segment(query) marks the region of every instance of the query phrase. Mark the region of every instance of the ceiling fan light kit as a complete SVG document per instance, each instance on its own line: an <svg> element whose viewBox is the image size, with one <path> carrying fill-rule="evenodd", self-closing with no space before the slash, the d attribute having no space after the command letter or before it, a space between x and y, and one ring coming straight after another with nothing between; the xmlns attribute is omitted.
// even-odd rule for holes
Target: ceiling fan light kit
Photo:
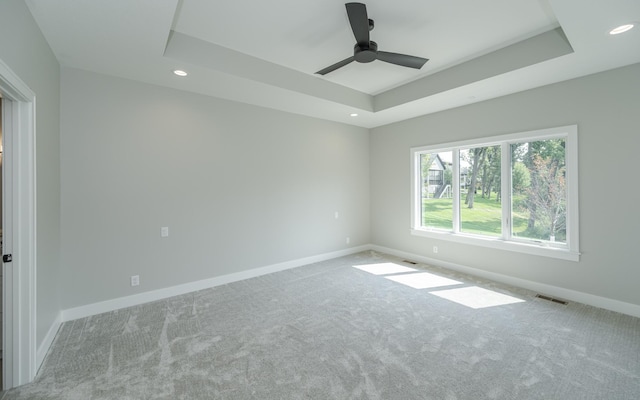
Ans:
<svg viewBox="0 0 640 400"><path fill-rule="evenodd" d="M369 32L374 29L374 21L368 18L365 4L359 3L346 3L345 5L350 24L356 41L354 48L354 55L336 63L315 73L317 74L324 75L343 67L354 61L362 63L367 63L378 60L397 65L416 69L420 69L429 59L403 54L379 51L377 43L370 40Z"/></svg>

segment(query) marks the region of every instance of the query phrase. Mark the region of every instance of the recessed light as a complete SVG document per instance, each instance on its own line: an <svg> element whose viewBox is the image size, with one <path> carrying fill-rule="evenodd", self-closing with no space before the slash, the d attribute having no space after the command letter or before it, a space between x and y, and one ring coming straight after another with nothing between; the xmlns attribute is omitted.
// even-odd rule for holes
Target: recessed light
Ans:
<svg viewBox="0 0 640 400"><path fill-rule="evenodd" d="M351 113L350 116L352 117L356 117L359 115L356 113Z"/></svg>
<svg viewBox="0 0 640 400"><path fill-rule="evenodd" d="M620 34L626 32L630 30L634 27L634 23L630 23L628 24L621 25L609 31L610 36L611 35L615 35Z"/></svg>
<svg viewBox="0 0 640 400"><path fill-rule="evenodd" d="M178 76L183 77L188 75L187 72L186 72L182 70L174 70L173 73Z"/></svg>

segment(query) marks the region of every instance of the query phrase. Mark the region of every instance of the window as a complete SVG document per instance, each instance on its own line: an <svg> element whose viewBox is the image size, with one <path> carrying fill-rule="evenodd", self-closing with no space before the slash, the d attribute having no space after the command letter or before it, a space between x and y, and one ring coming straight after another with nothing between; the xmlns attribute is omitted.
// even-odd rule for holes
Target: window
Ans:
<svg viewBox="0 0 640 400"><path fill-rule="evenodd" d="M578 237L577 160L577 126L563 127L494 137L477 140L411 148L413 189L412 193L412 234L576 261L579 257Z"/></svg>

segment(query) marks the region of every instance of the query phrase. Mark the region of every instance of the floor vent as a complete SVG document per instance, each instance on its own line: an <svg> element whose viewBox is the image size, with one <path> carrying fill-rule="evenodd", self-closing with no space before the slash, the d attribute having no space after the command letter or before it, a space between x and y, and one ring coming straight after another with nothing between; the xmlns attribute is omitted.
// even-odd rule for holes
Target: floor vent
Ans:
<svg viewBox="0 0 640 400"><path fill-rule="evenodd" d="M404 263L413 264L411 265L416 265L419 263L407 260L403 260Z"/></svg>
<svg viewBox="0 0 640 400"><path fill-rule="evenodd" d="M545 295L537 294L535 297L549 301L557 303L564 305L566 305L569 303L566 301L550 297Z"/></svg>

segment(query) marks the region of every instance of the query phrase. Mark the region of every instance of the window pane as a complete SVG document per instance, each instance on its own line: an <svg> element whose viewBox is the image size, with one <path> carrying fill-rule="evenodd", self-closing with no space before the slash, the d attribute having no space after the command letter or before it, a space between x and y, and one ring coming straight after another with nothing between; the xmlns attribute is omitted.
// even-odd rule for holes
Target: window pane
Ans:
<svg viewBox="0 0 640 400"><path fill-rule="evenodd" d="M502 225L501 192L501 150L500 146L469 148L460 150L460 232L470 233L491 236L501 236Z"/></svg>
<svg viewBox="0 0 640 400"><path fill-rule="evenodd" d="M566 243L566 190L565 139L551 139L511 144L512 160L511 170L512 190L512 236L521 238L553 242Z"/></svg>
<svg viewBox="0 0 640 400"><path fill-rule="evenodd" d="M422 207L421 222L423 227L452 230L453 212L453 207L451 185L451 152L445 152L443 153L426 153L420 155L421 185L421 195Z"/></svg>

